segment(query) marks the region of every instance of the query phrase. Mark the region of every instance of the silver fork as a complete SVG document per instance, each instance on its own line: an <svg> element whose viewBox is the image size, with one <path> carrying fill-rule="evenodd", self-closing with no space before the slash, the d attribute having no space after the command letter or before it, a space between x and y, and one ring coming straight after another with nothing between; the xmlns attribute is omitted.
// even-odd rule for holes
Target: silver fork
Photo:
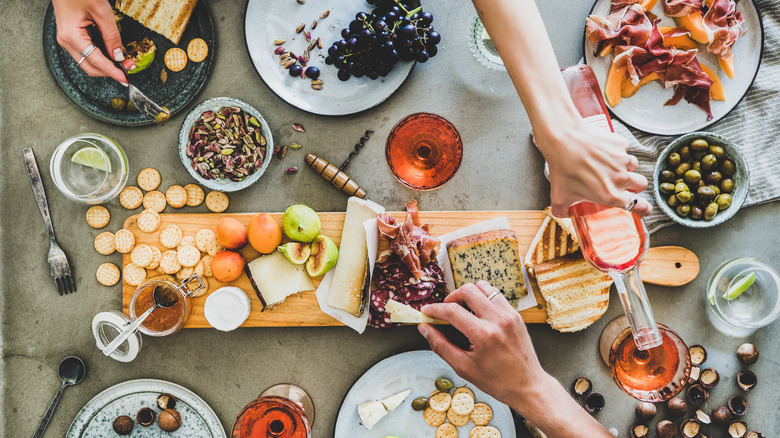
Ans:
<svg viewBox="0 0 780 438"><path fill-rule="evenodd" d="M48 205L38 166L32 148L25 148L23 151L25 161L34 195L50 238L50 247L48 255L48 262L51 274L60 295L72 293L76 291L76 285L66 256L55 240L55 236Z"/></svg>

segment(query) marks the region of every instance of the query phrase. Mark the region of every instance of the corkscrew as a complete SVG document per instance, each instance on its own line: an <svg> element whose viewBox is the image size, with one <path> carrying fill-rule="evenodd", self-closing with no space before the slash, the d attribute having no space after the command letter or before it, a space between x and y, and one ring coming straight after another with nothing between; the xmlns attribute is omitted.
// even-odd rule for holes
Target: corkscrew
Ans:
<svg viewBox="0 0 780 438"><path fill-rule="evenodd" d="M366 130L363 137L360 138L359 143L355 144L353 152L351 151L345 161L338 167L330 163L317 155L310 153L305 157L305 162L321 176L330 183L344 193L361 198L366 197L366 192L353 180L343 171L353 157L358 154L368 140L372 130Z"/></svg>

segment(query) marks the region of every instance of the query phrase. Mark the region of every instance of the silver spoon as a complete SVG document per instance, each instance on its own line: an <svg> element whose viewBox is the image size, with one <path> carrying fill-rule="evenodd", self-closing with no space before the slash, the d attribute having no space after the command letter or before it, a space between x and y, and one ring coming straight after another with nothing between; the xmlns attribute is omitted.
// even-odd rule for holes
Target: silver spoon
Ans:
<svg viewBox="0 0 780 438"><path fill-rule="evenodd" d="M41 438L45 431L66 386L78 384L82 380L85 375L85 366L83 362L80 358L73 356L69 356L61 361L58 368L58 373L62 383L61 387L52 401L47 411L32 438Z"/></svg>
<svg viewBox="0 0 780 438"><path fill-rule="evenodd" d="M116 348L124 342L131 334L135 332L148 316L157 308L168 308L176 304L179 300L178 294L165 287L156 286L152 292L152 298L154 303L151 307L138 317L101 351L107 356L110 356Z"/></svg>

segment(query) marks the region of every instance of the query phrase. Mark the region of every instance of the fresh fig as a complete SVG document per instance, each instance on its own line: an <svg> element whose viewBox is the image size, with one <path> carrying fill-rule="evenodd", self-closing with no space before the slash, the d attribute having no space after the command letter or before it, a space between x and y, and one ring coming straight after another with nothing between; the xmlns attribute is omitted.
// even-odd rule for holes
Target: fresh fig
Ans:
<svg viewBox="0 0 780 438"><path fill-rule="evenodd" d="M339 253L338 248L331 239L324 235L318 235L311 246L311 255L306 263L306 269L310 276L314 277L323 275L333 268L337 264Z"/></svg>
<svg viewBox="0 0 780 438"><path fill-rule="evenodd" d="M293 263L300 265L306 263L312 253L310 245L300 242L290 242L277 247L277 249L284 254L287 259Z"/></svg>

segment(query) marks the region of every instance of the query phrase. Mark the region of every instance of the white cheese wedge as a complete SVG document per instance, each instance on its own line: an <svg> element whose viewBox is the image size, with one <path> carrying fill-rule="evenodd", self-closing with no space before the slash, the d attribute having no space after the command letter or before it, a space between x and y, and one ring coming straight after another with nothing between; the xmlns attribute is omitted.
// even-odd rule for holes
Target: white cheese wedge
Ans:
<svg viewBox="0 0 780 438"><path fill-rule="evenodd" d="M315 286L306 271L305 265L297 265L292 263L280 251L275 251L270 254L258 258L247 264L245 270L256 293L264 306L263 311L270 309L284 301L288 296L315 289Z"/></svg>
<svg viewBox="0 0 780 438"><path fill-rule="evenodd" d="M405 304L390 299L385 306L386 311L390 313L391 321L395 323L434 323L439 321L433 318L428 317L421 312Z"/></svg>
<svg viewBox="0 0 780 438"><path fill-rule="evenodd" d="M380 401L372 400L359 404L357 408L359 416L364 426L369 430L388 414L384 405Z"/></svg>
<svg viewBox="0 0 780 438"><path fill-rule="evenodd" d="M233 286L227 286L219 289L210 294L207 298L204 305L204 315L209 324L216 329L225 332L234 330L242 325L250 315L251 307L251 302L244 290Z"/></svg>
<svg viewBox="0 0 780 438"><path fill-rule="evenodd" d="M368 276L368 257L366 236L363 222L376 217L378 213L384 213L384 207L371 201L355 197L350 197L348 202L339 250L339 258L334 271L334 275L328 298L328 306L343 310L355 316L359 316L363 309L363 292L365 283Z"/></svg>
<svg viewBox="0 0 780 438"><path fill-rule="evenodd" d="M411 389L408 389L387 397L379 401L385 406L386 410L394 411L405 399L411 392Z"/></svg>

